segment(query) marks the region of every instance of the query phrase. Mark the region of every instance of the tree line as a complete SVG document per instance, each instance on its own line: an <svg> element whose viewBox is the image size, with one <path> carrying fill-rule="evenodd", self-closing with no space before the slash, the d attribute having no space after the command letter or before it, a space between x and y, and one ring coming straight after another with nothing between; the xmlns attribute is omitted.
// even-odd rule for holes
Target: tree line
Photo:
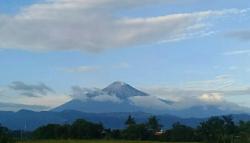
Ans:
<svg viewBox="0 0 250 143"><path fill-rule="evenodd" d="M0 143L14 143L15 141L12 135L11 136L11 131L7 128L0 125Z"/></svg>
<svg viewBox="0 0 250 143"><path fill-rule="evenodd" d="M51 139L96 139L119 140L145 140L158 141L181 142L195 142L218 143L250 143L250 121L246 122L241 121L238 123L234 123L232 116L212 117L207 120L201 123L195 128L190 127L177 122L178 123L174 123L170 129L166 129L159 123L158 119L154 116L149 117L145 123L137 123L135 119L131 116L129 116L125 122L126 127L123 129L107 129L100 123L94 123L87 121L83 119L79 119L71 124L50 124L37 128L34 132L11 131L4 127L0 126L0 142L9 143L14 143L16 139L20 139L20 135L22 135L22 139L36 140Z"/></svg>

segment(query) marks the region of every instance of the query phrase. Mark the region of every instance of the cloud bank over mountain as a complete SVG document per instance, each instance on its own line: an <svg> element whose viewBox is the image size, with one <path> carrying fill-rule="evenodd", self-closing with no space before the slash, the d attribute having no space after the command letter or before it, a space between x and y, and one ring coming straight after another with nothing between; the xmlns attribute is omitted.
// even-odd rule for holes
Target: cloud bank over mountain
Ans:
<svg viewBox="0 0 250 143"><path fill-rule="evenodd" d="M143 111L163 113L169 113L170 111L185 110L196 107L201 109L205 109L211 107L230 113L229 111L236 112L247 112L248 108L229 101L224 97L229 96L236 97L242 95L249 95L249 88L243 88L231 89L231 86L236 87L228 76L219 76L213 80L189 82L186 88L170 88L162 86L163 87L153 87L149 88L145 87L140 90L137 89L124 82L119 81L115 82L104 88L88 88L77 86L73 86L70 93L57 93L50 87L42 83L36 84L28 84L20 81L18 82L12 82L10 85L0 89L1 100L7 100L0 108L2 110L10 109L14 111L22 109L30 109L34 106L34 110L48 110L56 107L61 111L70 109L79 110L87 112L89 107L91 106L91 111L96 112L101 108L106 109L102 111L111 112L115 109L123 108L121 111ZM222 88L216 89L209 85L213 84L215 88L219 84ZM7 102L11 99L15 99L13 103ZM204 88L203 86L209 87L208 89ZM199 87L201 83L202 83L202 87ZM228 83L232 83L230 87ZM58 106L62 104L62 108ZM19 103L25 103L25 105ZM65 108L65 103L67 107Z"/></svg>
<svg viewBox="0 0 250 143"><path fill-rule="evenodd" d="M149 93L146 93L131 86L126 83L122 82L114 82L107 87L103 89L94 88L90 89L78 87L72 87L72 95L71 93L72 100L61 105L53 109L53 111L76 110L80 111L94 113L125 112L134 112L141 111L150 113L161 114L171 114L186 117L204 117L214 115L218 115L234 113L249 113L249 109L245 107L229 102L225 100L224 95L219 93L213 92L190 91L189 93L184 91L175 91L171 93L169 92L164 92L164 95L160 96L153 92ZM171 96L175 97L177 98L171 98Z"/></svg>

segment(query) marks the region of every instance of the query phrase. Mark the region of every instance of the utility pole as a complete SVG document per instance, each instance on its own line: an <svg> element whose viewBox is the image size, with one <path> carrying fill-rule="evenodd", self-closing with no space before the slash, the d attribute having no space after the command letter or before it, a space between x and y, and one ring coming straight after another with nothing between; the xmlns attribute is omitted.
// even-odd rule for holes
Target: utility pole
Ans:
<svg viewBox="0 0 250 143"><path fill-rule="evenodd" d="M24 128L20 130L20 140L23 141L23 132L25 132L27 128L27 124L25 119Z"/></svg>

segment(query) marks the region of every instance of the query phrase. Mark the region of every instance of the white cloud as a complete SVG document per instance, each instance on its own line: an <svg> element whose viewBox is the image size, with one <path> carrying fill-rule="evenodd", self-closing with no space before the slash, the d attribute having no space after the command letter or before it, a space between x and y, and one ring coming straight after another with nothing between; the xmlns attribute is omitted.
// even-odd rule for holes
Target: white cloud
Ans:
<svg viewBox="0 0 250 143"><path fill-rule="evenodd" d="M236 66L231 66L227 69L232 70L237 70L239 68Z"/></svg>
<svg viewBox="0 0 250 143"><path fill-rule="evenodd" d="M100 68L96 66L80 66L78 67L66 68L65 70L66 72L79 73L94 72L98 70Z"/></svg>
<svg viewBox="0 0 250 143"><path fill-rule="evenodd" d="M113 66L113 68L120 69L126 69L131 67L132 66L128 63L126 62L123 62L119 63Z"/></svg>
<svg viewBox="0 0 250 143"><path fill-rule="evenodd" d="M72 98L71 97L63 93L59 93L55 92L52 88L42 83L36 84L27 84L23 82L19 81L15 81L17 82L13 82L8 86L4 86L0 87L0 106L4 106L5 104L3 103L6 103L6 108L2 107L0 109L4 109L2 110L8 109L19 110L23 108L25 109L38 110L48 110L49 108L57 106L70 100ZM31 108L34 107L34 109Z"/></svg>
<svg viewBox="0 0 250 143"><path fill-rule="evenodd" d="M72 86L72 94L70 96L74 99L78 99L84 101L92 100L100 102L106 101L110 101L113 102L118 103L122 102L121 99L120 100L117 96L111 95L110 95L100 89L96 88L82 88L78 86L74 86L73 88Z"/></svg>
<svg viewBox="0 0 250 143"><path fill-rule="evenodd" d="M198 97L198 99L200 99L202 101L210 103L214 103L221 102L224 100L223 97L224 96L220 94L222 93L205 93Z"/></svg>
<svg viewBox="0 0 250 143"><path fill-rule="evenodd" d="M250 72L250 68L248 68L247 67L246 72Z"/></svg>
<svg viewBox="0 0 250 143"><path fill-rule="evenodd" d="M132 101L133 105L134 104L141 107L144 107L152 109L156 109L160 110L167 109L171 107L170 104L168 104L164 102L155 96L136 96L128 98Z"/></svg>
<svg viewBox="0 0 250 143"><path fill-rule="evenodd" d="M10 103L0 102L0 110L3 111L18 111L22 109L31 110L35 111L48 110L49 108L49 107L37 105L30 105L20 104Z"/></svg>
<svg viewBox="0 0 250 143"><path fill-rule="evenodd" d="M122 63L114 64L115 65L99 66L100 65L96 66L85 66L85 65L73 67L65 68L64 67L63 71L71 73L90 73L97 72L101 70L112 69L110 70L119 69L127 69L131 67L131 65L129 63L125 62L120 62Z"/></svg>
<svg viewBox="0 0 250 143"><path fill-rule="evenodd" d="M234 86L235 82L233 78L232 79L231 75L223 74L225 75L219 75L217 76L213 79L197 81L192 81L185 83L185 88L194 89L212 90L219 90L231 88Z"/></svg>
<svg viewBox="0 0 250 143"><path fill-rule="evenodd" d="M138 7L144 4L153 4L161 2L175 2L171 0L167 1L159 0L146 0L142 1L126 0L117 1L115 0L50 0L44 3L35 4L25 8L21 12L13 16L0 15L0 48L15 48L36 51L47 50L71 50L90 51L95 52L111 48L116 48L155 43L162 41L174 41L188 38L199 35L201 36L208 33L211 33L210 30L206 30L208 24L212 17L220 17L224 15L228 15L239 14L247 12L248 10L231 9L218 11L208 11L189 13L174 14L152 17L125 18L115 16L116 13L125 9Z"/></svg>
<svg viewBox="0 0 250 143"><path fill-rule="evenodd" d="M122 102L121 99L120 99L116 96L106 94L102 95L96 96L90 99L101 102L110 101L116 103L121 103Z"/></svg>
<svg viewBox="0 0 250 143"><path fill-rule="evenodd" d="M33 111L34 110L46 110L52 107L55 107L64 103L72 99L71 97L65 94L57 93L49 93L46 95L41 96L37 97L33 97L20 94L17 93L10 90L6 88L0 97L0 101L4 102L11 101L11 103L6 104L6 109L9 108L9 109L11 108L17 110L19 110L23 108L32 110L32 107L34 107ZM42 108L37 108L40 107ZM5 108L0 108L3 109Z"/></svg>
<svg viewBox="0 0 250 143"><path fill-rule="evenodd" d="M62 94L58 93L56 94L51 94L37 98L27 97L22 97L21 102L29 105L41 105L46 106L52 108L52 107L56 107L69 101L72 99L71 97L65 94Z"/></svg>
<svg viewBox="0 0 250 143"><path fill-rule="evenodd" d="M241 105L239 102L230 100L230 97L235 97L243 95L250 95L250 88L246 86L238 85L235 84L234 81L230 75L219 75L221 76L216 76L214 79L198 81L190 82L185 83L183 86L176 88L165 86L159 86L145 87L142 89L151 95L170 101L173 101L173 104L171 104L171 108L178 109L187 108L189 107L203 105L201 106L210 105L214 105L222 107L230 107L231 105L231 109L239 109Z"/></svg>
<svg viewBox="0 0 250 143"><path fill-rule="evenodd" d="M95 96L97 96L103 93L102 92L100 89L94 88L92 89L88 88L84 88L77 86L73 86L72 88L72 92L70 96L74 99L79 99L84 101Z"/></svg>
<svg viewBox="0 0 250 143"><path fill-rule="evenodd" d="M240 40L245 41L249 41L250 39L250 30L248 29L244 29L242 30L238 30L232 31L226 34L226 36L234 38Z"/></svg>
<svg viewBox="0 0 250 143"><path fill-rule="evenodd" d="M19 81L15 81L10 84L12 85L9 85L9 88L14 91L22 95L30 97L35 97L44 96L50 93L53 93L54 91L54 90L43 83L35 84L27 84L23 82Z"/></svg>
<svg viewBox="0 0 250 143"><path fill-rule="evenodd" d="M250 50L248 49L244 50L237 50L223 53L223 54L228 56L239 55L250 55Z"/></svg>

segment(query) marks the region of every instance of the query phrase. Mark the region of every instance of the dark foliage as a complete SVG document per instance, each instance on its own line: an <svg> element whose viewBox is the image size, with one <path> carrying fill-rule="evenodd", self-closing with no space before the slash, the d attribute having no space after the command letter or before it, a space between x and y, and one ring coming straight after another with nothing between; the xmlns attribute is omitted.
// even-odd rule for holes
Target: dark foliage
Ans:
<svg viewBox="0 0 250 143"><path fill-rule="evenodd" d="M0 143L14 143L15 142L13 138L10 133L10 132L7 128L3 127L0 125Z"/></svg>
<svg viewBox="0 0 250 143"><path fill-rule="evenodd" d="M81 119L76 121L72 124L71 129L71 137L75 139L97 139L102 137L102 133L104 129L102 125L103 124L96 124L89 122L85 120L84 120Z"/></svg>
<svg viewBox="0 0 250 143"><path fill-rule="evenodd" d="M172 129L168 130L167 133L167 139L168 141L181 142L186 142L197 141L198 139L198 137L197 137L195 129L192 128L181 124L177 122L178 123L173 124Z"/></svg>
<svg viewBox="0 0 250 143"><path fill-rule="evenodd" d="M135 119L130 115L129 115L127 120L125 121L125 125L129 126L132 125L136 124Z"/></svg>
<svg viewBox="0 0 250 143"><path fill-rule="evenodd" d="M64 124L66 125L51 124L44 126L41 127L34 131L33 136L36 139L79 139L97 139L102 137L102 134L104 129L102 125L100 124L98 124L92 123L82 119L78 119L80 120L77 120L71 125Z"/></svg>
<svg viewBox="0 0 250 143"><path fill-rule="evenodd" d="M229 143L234 142L237 135L237 126L235 125L231 116L225 116L221 117L213 117L208 120L208 121L201 123L201 124L198 128L199 133L203 140L209 143Z"/></svg>
<svg viewBox="0 0 250 143"><path fill-rule="evenodd" d="M123 132L123 135L124 139L133 140L144 140L148 139L149 133L146 127L146 125L142 124L133 124L135 125L131 125L126 128Z"/></svg>
<svg viewBox="0 0 250 143"><path fill-rule="evenodd" d="M152 116L150 117L149 118L147 124L146 123L148 130L149 130L153 132L156 132L160 130L162 126L160 125L156 117L157 116Z"/></svg>
<svg viewBox="0 0 250 143"><path fill-rule="evenodd" d="M15 131L11 132L6 128L0 126L0 143L14 143L13 138L20 140L31 139L100 139L123 140L153 140L173 142L195 142L218 143L250 143L250 122L244 122L242 121L236 124L233 121L232 116L212 117L207 120L201 123L197 128L193 128L182 124L177 122L173 124L171 129L166 130L162 130L161 126L155 116L149 117L148 121L144 123L137 124L135 120L132 116L129 116L125 123L127 125L125 129L106 129L100 124L94 123L81 119L75 121L74 123L61 125L57 124L50 124L41 127L32 132Z"/></svg>

